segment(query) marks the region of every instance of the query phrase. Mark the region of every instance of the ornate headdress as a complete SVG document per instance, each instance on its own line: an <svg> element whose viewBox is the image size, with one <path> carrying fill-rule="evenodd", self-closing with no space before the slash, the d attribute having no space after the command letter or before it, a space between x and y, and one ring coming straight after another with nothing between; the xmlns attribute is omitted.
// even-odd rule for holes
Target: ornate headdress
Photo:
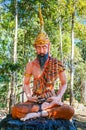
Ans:
<svg viewBox="0 0 86 130"><path fill-rule="evenodd" d="M48 37L48 36L44 30L44 23L41 11L41 7L39 7L39 12L40 24L40 28L41 28L40 32L37 37L35 41L35 45L39 45L48 44L50 43L50 41Z"/></svg>

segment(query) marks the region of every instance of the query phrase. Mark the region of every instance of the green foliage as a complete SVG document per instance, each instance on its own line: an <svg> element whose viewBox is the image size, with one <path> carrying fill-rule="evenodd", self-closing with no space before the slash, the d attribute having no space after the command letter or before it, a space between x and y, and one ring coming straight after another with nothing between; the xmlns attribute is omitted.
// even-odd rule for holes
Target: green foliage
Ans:
<svg viewBox="0 0 86 130"><path fill-rule="evenodd" d="M15 24L15 1L9 0L1 0L0 3L0 54L0 94L2 94L1 98L4 97L6 98L5 94L9 92L8 87L11 81L11 74L16 71L17 73L18 84L22 83L22 76L24 72L25 68L26 65L28 61L33 60L36 55L35 50L33 46L35 39L37 35L40 31L39 19L38 14L38 6L40 2L41 4L42 11L44 22L44 26L45 30L49 37L51 42L51 55L60 59L60 33L59 26L61 23L62 27L62 43L63 57L63 61L65 64L67 70L68 76L68 83L70 83L70 79L69 77L71 64L70 66L71 50L71 20L72 14L74 10L74 6L75 4L75 24L74 28L75 40L75 47L74 54L75 52L74 65L75 72L74 77L74 91L75 95L79 95L75 97L77 98L80 97L80 88L77 92L77 87L79 87L82 81L86 79L86 73L85 75L86 69L86 18L86 1L84 0L76 0L74 4L73 0L57 0L59 1L53 0L54 1L46 0L39 0L41 1L35 0L18 0L18 34L17 55L17 62L15 65L13 62L13 46L14 42Z"/></svg>

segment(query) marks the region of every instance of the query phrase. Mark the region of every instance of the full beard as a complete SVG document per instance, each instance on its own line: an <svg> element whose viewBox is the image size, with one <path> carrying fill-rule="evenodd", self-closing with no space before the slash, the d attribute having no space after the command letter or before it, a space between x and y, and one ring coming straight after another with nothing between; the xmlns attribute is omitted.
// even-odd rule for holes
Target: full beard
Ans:
<svg viewBox="0 0 86 130"><path fill-rule="evenodd" d="M41 69L43 69L44 65L47 60L49 56L48 53L46 54L41 54L37 55L37 56Z"/></svg>

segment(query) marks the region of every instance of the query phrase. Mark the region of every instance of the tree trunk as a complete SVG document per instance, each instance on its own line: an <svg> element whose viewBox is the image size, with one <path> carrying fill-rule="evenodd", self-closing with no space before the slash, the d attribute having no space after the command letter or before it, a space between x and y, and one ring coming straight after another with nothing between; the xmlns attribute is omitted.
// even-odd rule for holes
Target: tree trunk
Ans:
<svg viewBox="0 0 86 130"><path fill-rule="evenodd" d="M59 28L60 32L60 57L63 64L63 56L62 43L62 20L60 16ZM62 98L62 101L64 101L64 95Z"/></svg>
<svg viewBox="0 0 86 130"><path fill-rule="evenodd" d="M86 104L86 81L83 81L81 85L81 102L85 104Z"/></svg>
<svg viewBox="0 0 86 130"><path fill-rule="evenodd" d="M74 7L74 12L72 14L72 22L71 35L71 66L70 70L71 68L70 75L71 79L70 88L70 105L74 104L73 103L74 95L73 91L74 79L74 62L73 64L74 60L74 25L75 11L75 4Z"/></svg>
<svg viewBox="0 0 86 130"><path fill-rule="evenodd" d="M15 31L14 44L14 55L13 57L14 65L17 61L17 40L18 26L18 11L17 4L17 0L15 2L15 15L16 13L15 18ZM16 77L16 73L15 71L12 75L11 85L11 89L10 100L9 113L11 111L11 107L15 104L15 92L16 82L15 81Z"/></svg>
<svg viewBox="0 0 86 130"><path fill-rule="evenodd" d="M17 40L18 28L18 13L17 4L17 0L16 0L15 7L16 11L15 20L15 32L14 45L14 63L16 63L17 59Z"/></svg>
<svg viewBox="0 0 86 130"><path fill-rule="evenodd" d="M11 113L11 107L15 104L15 100L14 87L14 75L12 73L11 78L11 92L10 96L9 109L9 113Z"/></svg>
<svg viewBox="0 0 86 130"><path fill-rule="evenodd" d="M63 57L62 44L62 21L60 17L59 27L60 31L60 55L62 63L63 63Z"/></svg>

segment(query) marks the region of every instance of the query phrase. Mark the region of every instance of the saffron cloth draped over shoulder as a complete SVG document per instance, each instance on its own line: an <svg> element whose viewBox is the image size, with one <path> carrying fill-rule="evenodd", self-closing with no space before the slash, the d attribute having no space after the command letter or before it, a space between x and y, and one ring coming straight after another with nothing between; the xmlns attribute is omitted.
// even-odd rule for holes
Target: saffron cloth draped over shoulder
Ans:
<svg viewBox="0 0 86 130"><path fill-rule="evenodd" d="M39 78L35 78L34 81L33 95L40 96L40 94L42 98L47 98L53 96L53 92L54 84L55 80L58 78L58 74L64 71L65 69L61 61L59 61L55 58L49 57L47 64L42 74Z"/></svg>

